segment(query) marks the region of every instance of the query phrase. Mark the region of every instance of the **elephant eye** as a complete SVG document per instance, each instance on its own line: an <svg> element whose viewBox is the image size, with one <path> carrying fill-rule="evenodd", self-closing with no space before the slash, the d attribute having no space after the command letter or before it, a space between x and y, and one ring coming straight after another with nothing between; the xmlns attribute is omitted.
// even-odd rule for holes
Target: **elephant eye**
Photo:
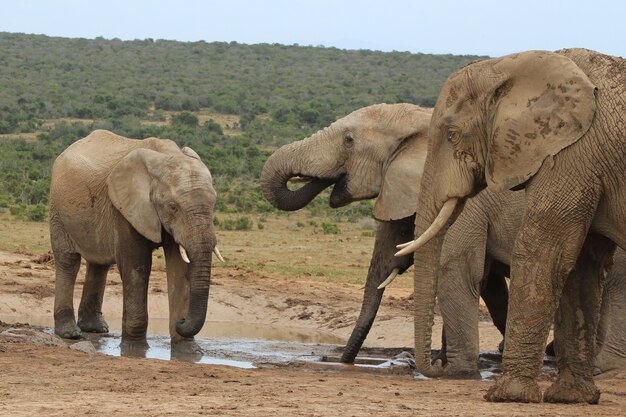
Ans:
<svg viewBox="0 0 626 417"><path fill-rule="evenodd" d="M178 207L176 203L174 202L169 202L168 205L169 210L173 213L176 213L178 211Z"/></svg>
<svg viewBox="0 0 626 417"><path fill-rule="evenodd" d="M351 132L347 132L344 137L344 142L347 146L351 146L353 144L354 140L353 134Z"/></svg>

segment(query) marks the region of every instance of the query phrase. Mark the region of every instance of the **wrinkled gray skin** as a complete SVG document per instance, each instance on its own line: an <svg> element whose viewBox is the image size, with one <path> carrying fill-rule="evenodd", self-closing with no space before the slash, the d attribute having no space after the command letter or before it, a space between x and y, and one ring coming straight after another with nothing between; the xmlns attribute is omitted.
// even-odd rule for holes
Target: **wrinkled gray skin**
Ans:
<svg viewBox="0 0 626 417"><path fill-rule="evenodd" d="M373 215L380 220L377 224L376 238L366 282L361 310L353 331L340 360L345 363L353 363L375 319L384 291L378 287L396 267L402 274L413 262L412 256L394 257L395 246L413 238L414 222L414 204L404 207L396 202L394 207L389 205L395 198L404 197L410 193L417 196L417 180L423 171L413 163L425 159L426 132L430 119L430 114L417 106L406 104L386 105L382 104L362 108L339 120L329 127L304 140L295 142L277 150L267 162L263 171L262 182L265 196L277 207L286 210L300 208L315 196L311 194L299 203L298 198L304 194L301 190L294 198L292 191L286 190L285 180L297 175L309 177L313 183L323 177L329 184L339 178L340 184L333 192L330 204L334 206L343 205L359 199L377 196ZM508 291L502 273L496 273L494 268L489 280L485 279L477 291L481 291L496 325L504 332ZM351 140L349 152L344 153L342 144L348 134ZM340 172L338 177L319 174L333 170ZM366 177L370 181L352 182L352 178L358 178ZM298 154L302 156L305 161L298 160ZM322 153L324 157L314 158ZM334 160L332 152L337 152ZM322 162L331 167L323 167Z"/></svg>
<svg viewBox="0 0 626 417"><path fill-rule="evenodd" d="M511 192L493 193L486 191L468 201L463 211L447 233L441 258L442 272L439 284L439 298L447 339L447 347L442 350L440 358L447 361L445 375L457 377L479 377L477 363L479 350L478 335L479 294L483 298L490 312L495 325L504 335L508 301L508 289L504 278L509 272L510 255L524 209L523 192ZM359 316L341 358L343 363L353 363L374 322L384 291L377 288L396 267L403 272L412 264L412 258L394 258L395 246L413 238L414 215L395 220L378 222L374 249L367 276L363 300ZM613 324L606 343L610 346L606 351L614 353L610 361L616 365L623 361L625 343L619 340L624 337L624 321L619 321L619 309L626 305L626 291L622 293L614 278L619 274L613 273L603 299L614 300L604 317ZM384 129L385 125L375 128L377 122L386 118L371 119L365 108L357 111L341 120L344 125L351 124L358 137L364 137L364 132ZM425 156L423 148L416 146L414 159L423 160ZM396 112L394 105L377 106L380 112ZM421 175L421 166L412 164L411 168L420 171L415 175ZM606 364L598 363L601 370L608 370ZM385 172L393 176L396 171L392 169ZM387 179L383 178L383 183L393 186ZM270 176L267 168L264 175ZM304 172L309 172L314 168L309 168ZM357 151L353 158L359 157ZM445 336L442 344L446 346Z"/></svg>
<svg viewBox="0 0 626 417"><path fill-rule="evenodd" d="M626 60L579 49L556 52L532 51L471 63L450 76L443 87L433 114L429 132L429 147L416 210L416 236L420 236L428 229L444 206L452 208L457 197L459 202L452 211L448 223L458 216L465 200L488 186L495 191L525 188L527 203L512 252L510 299L503 375L485 395L488 401L549 402L598 402L600 394L593 381L596 327L600 308L600 278L592 275L583 281L580 274L570 274L583 247L602 264L611 257L616 245L626 249L626 153L623 141L626 136ZM416 363L421 372L431 376L442 375L443 369L430 363L430 341L435 292L445 227L415 252L415 337ZM537 381L547 337L553 320L555 324L555 344L559 377L543 396Z"/></svg>
<svg viewBox="0 0 626 417"><path fill-rule="evenodd" d="M463 210L446 234L442 250L437 294L446 336L446 350L440 358L447 362L442 375L457 377L480 377L478 369L479 341L478 324L479 294L484 298L496 325L504 336L507 312L508 294L502 276L507 275L515 238L521 225L525 204L524 192L505 191L496 193L486 190L467 201ZM598 333L598 355L596 359L596 373L626 366L626 317L623 313L626 306L626 254L619 249L615 256L615 263L603 283L602 302L603 307ZM592 275L599 275L603 278L605 266L591 253L583 250L577 262L577 270ZM489 291L484 290L488 283Z"/></svg>
<svg viewBox="0 0 626 417"><path fill-rule="evenodd" d="M107 272L112 264L117 264L122 279L123 291L122 340L145 341L148 320L147 309L148 282L151 269L152 250L163 245L166 260L170 314L170 333L173 341L190 338L199 332L205 322L211 273L212 252L216 244L212 218L216 197L209 171L194 151L189 148L179 149L173 141L151 138L140 140L127 139L107 131L98 130L71 145L57 158L53 167L50 197L50 237L56 265L56 279L54 313L55 333L65 338L79 338L82 332L107 332L108 328L101 311ZM82 257L87 263L87 271L76 323L73 304L73 290ZM188 265L183 261L179 251L179 244L185 249L190 260Z"/></svg>
<svg viewBox="0 0 626 417"><path fill-rule="evenodd" d="M374 321L385 289L376 289L396 267L402 273L412 265L412 256L394 257L395 246L413 237L415 201L405 201L405 195L416 195L421 170L415 170L415 162L425 159L427 132L431 116L430 111L411 104L377 104L357 110L308 138L281 147L267 161L262 172L261 181L264 196L276 207L283 210L296 210L304 207L325 187L334 185L330 203L335 208L358 200L377 197L373 215L379 220L376 235L376 240L368 272L362 307L357 322L341 359L345 364L353 362ZM292 177L305 177L309 180L308 184L296 191L291 191L286 184Z"/></svg>

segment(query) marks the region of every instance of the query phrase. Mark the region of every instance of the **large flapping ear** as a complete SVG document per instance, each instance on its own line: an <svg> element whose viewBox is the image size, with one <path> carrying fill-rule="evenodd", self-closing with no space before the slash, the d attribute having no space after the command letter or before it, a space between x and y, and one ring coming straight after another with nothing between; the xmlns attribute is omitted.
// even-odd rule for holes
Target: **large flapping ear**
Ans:
<svg viewBox="0 0 626 417"><path fill-rule="evenodd" d="M143 236L156 243L161 243L161 223L150 197L153 178L148 169L149 164L154 164L163 161L167 156L158 152L147 149L138 149L131 152L116 165L107 179L108 193L113 204L130 224Z"/></svg>
<svg viewBox="0 0 626 417"><path fill-rule="evenodd" d="M390 158L384 169L383 178L383 184L373 209L373 217L381 221L397 220L410 216L415 213L420 183L426 157L428 142L427 134L411 136L405 140Z"/></svg>
<svg viewBox="0 0 626 417"><path fill-rule="evenodd" d="M500 80L492 91L492 113L493 117L486 172L487 184L495 190L510 189L524 183L539 170L544 160L580 139L590 128L596 110L595 88L584 72L569 58L555 53L540 51L530 51L503 57L492 67Z"/></svg>
<svg viewBox="0 0 626 417"><path fill-rule="evenodd" d="M182 153L190 157L194 158L198 160L201 160L200 156L191 148L186 146L181 149Z"/></svg>

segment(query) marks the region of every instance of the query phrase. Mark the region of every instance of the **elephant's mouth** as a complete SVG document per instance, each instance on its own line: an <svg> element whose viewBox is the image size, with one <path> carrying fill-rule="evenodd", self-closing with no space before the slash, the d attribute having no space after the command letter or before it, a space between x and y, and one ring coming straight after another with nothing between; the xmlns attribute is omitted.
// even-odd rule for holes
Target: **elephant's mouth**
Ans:
<svg viewBox="0 0 626 417"><path fill-rule="evenodd" d="M333 178L323 178L300 175L297 175L289 179L289 184L295 188L298 188L312 182L321 181L327 182L329 187L334 184L329 203L330 207L335 208L342 207L354 201L353 197L348 190L348 178L347 174L343 173Z"/></svg>

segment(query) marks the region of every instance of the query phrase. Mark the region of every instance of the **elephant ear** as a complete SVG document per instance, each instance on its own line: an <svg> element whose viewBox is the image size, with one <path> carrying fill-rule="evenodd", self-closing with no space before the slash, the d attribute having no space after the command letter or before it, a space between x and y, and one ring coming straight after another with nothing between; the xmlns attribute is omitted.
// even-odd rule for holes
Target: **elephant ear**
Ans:
<svg viewBox="0 0 626 417"><path fill-rule="evenodd" d="M183 147L181 150L184 155L194 158L201 161L201 159L200 157L192 148L188 147Z"/></svg>
<svg viewBox="0 0 626 417"><path fill-rule="evenodd" d="M522 185L540 169L545 159L556 154L582 137L590 128L596 109L595 92L596 88L581 69L571 60L563 55L542 51L530 51L503 57L493 66L498 78L504 75L504 80L500 81L492 91L492 104L495 108L488 153L486 176L488 185L495 190L509 189Z"/></svg>
<svg viewBox="0 0 626 417"><path fill-rule="evenodd" d="M158 152L147 149L137 149L125 156L113 169L107 179L108 193L113 205L136 230L141 235L156 243L161 243L161 223L150 197L152 186L153 177L150 173L149 166L163 162L166 156Z"/></svg>
<svg viewBox="0 0 626 417"><path fill-rule="evenodd" d="M380 221L398 220L413 215L416 210L417 200L428 144L427 135L419 135L406 138L389 160L384 168L383 184L373 209L373 217Z"/></svg>

